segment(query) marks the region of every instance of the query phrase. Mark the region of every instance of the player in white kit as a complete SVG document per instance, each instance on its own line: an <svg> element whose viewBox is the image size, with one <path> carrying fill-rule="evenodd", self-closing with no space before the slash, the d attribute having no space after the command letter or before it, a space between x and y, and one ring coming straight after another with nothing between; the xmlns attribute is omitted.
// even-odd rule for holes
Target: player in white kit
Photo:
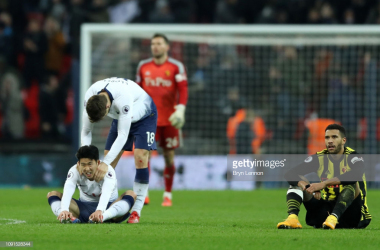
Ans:
<svg viewBox="0 0 380 250"><path fill-rule="evenodd" d="M114 77L95 82L87 91L85 97L85 109L83 113L83 124L81 136L81 146L91 144L93 123L98 122L107 115L113 119L112 125L108 135L104 153L105 157L103 161L98 167L94 177L96 181L102 180L106 174L109 166L115 168L120 158L125 150L131 151L135 145L134 153L136 172L133 189L137 196L136 201L129 219L127 223L138 223L140 219L142 209L148 189L149 183L148 159L150 150L156 150L155 136L157 124L157 109L152 99L141 87L131 80Z"/></svg>
<svg viewBox="0 0 380 250"><path fill-rule="evenodd" d="M99 156L99 152L97 147L91 145L89 146L82 146L78 151L76 155L78 160L77 164L70 168L64 187L63 194L57 191L52 191L48 193L47 198L53 212L62 223L98 222L121 222L127 219L129 215L129 211L135 202L136 196L134 192L130 190L118 197L117 181L115 172L112 167L108 167L107 173L102 181L98 182L94 181L94 175L96 170L100 163ZM80 192L79 200L72 199L77 185Z"/></svg>

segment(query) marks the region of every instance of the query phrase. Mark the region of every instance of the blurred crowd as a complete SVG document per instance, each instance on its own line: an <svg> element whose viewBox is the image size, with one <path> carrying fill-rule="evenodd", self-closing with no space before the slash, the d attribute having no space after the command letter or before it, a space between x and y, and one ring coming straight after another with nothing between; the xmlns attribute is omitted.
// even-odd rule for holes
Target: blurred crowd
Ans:
<svg viewBox="0 0 380 250"><path fill-rule="evenodd" d="M311 0L117 0L0 0L0 138L48 138L58 139L71 138L71 127L73 120L73 89L79 82L80 26L84 23L174 23L269 24L380 24L380 0L349 0L345 1ZM276 115L281 118L273 129L288 131L288 126L294 126L284 117L289 117L288 111L296 108L298 112L292 112L292 116L305 117L308 110L319 110L321 102L328 105L338 99L338 94L318 93L314 96L321 96L326 99L316 100L311 103L305 95L314 95L319 88L314 89L313 86L326 87L328 82L337 89L358 88L357 81L353 85L352 69L342 69L341 63L335 63L334 59L338 54L343 56L351 52L326 50L313 51L312 61L306 58L303 51L295 48L273 48L267 47L265 52L271 55L268 69L260 70L256 64L260 53L251 48L237 48L237 58L230 54L219 54L212 48L196 57L196 61L184 61L188 66L193 90L223 86L222 96L210 94L210 98L198 98L207 105L209 101L218 105L220 112L228 118L235 114L237 102L244 106L250 98L254 97L258 106L254 108L259 110L267 98L276 98L271 102L279 106ZM226 87L236 74L243 79L255 79L252 81L243 81L243 86ZM222 81L205 85L200 84L210 74ZM312 74L314 81L310 81L301 89L294 85ZM325 72L335 71L344 72L335 78L319 77ZM365 54L351 55L346 58L363 61ZM295 66L302 74L285 75L283 71L291 71ZM354 89L346 93L356 99ZM356 124L358 114L353 118ZM200 111L207 113L207 108ZM354 70L360 71L360 67Z"/></svg>

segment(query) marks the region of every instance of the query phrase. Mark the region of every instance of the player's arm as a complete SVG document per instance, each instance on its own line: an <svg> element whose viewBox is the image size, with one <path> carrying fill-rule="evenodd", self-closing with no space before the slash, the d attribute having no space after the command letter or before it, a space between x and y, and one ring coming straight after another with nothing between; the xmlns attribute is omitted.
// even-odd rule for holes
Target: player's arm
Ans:
<svg viewBox="0 0 380 250"><path fill-rule="evenodd" d="M92 140L92 135L93 123L90 122L88 115L86 110L83 111L82 122L83 124L81 134L81 146L90 145Z"/></svg>
<svg viewBox="0 0 380 250"><path fill-rule="evenodd" d="M118 126L118 135L116 139L112 145L108 153L105 157L103 161L99 166L95 174L95 181L98 182L102 180L107 170L109 165L114 161L120 152L127 141L131 125L132 120L133 106L132 96L126 92L121 99L119 98L113 101L119 111Z"/></svg>
<svg viewBox="0 0 380 250"><path fill-rule="evenodd" d="M364 162L362 157L358 157L357 155L353 154L348 156L348 159L347 163L348 163L351 170L351 171L348 172L343 174L338 177L334 177L330 179L324 181L320 183L315 183L311 184L309 188L306 191L310 193L324 189L325 187L339 185L352 185L361 180L365 170L365 167Z"/></svg>
<svg viewBox="0 0 380 250"><path fill-rule="evenodd" d="M303 176L305 175L314 172L318 171L319 164L318 159L316 155L312 155L308 157L307 157L304 162L298 165L287 172L284 176L284 177L288 182L290 185L295 186L300 186L304 191L306 187L309 183L308 180Z"/></svg>
<svg viewBox="0 0 380 250"><path fill-rule="evenodd" d="M103 222L103 214L106 209L111 197L113 191L116 185L116 176L114 171L112 167L110 166L109 165L108 170L108 171L103 180L102 188L102 192L100 198L96 211L88 218L92 220L99 222Z"/></svg>
<svg viewBox="0 0 380 250"><path fill-rule="evenodd" d="M85 95L85 99L84 108L82 115L82 122L81 141L81 146L88 145L90 145L92 140L92 134L93 124L90 120L86 110L86 105L89 98L93 95L93 90L91 86L87 91Z"/></svg>
<svg viewBox="0 0 380 250"><path fill-rule="evenodd" d="M182 128L185 122L185 114L186 106L188 98L188 85L186 73L183 65L180 66L178 72L175 76L175 80L176 82L179 95L179 100L178 105L175 106L175 112L169 117L169 121L170 121L172 126L176 127L178 129Z"/></svg>
<svg viewBox="0 0 380 250"><path fill-rule="evenodd" d="M142 84L142 76L141 67L143 63L142 60L138 65L136 72L135 82L141 87L143 87Z"/></svg>
<svg viewBox="0 0 380 250"><path fill-rule="evenodd" d="M58 216L57 220L65 220L73 216L71 212L69 212L69 208L71 200L76 188L76 185L79 179L79 172L76 165L69 170L68 174L64 187L61 203L61 212Z"/></svg>

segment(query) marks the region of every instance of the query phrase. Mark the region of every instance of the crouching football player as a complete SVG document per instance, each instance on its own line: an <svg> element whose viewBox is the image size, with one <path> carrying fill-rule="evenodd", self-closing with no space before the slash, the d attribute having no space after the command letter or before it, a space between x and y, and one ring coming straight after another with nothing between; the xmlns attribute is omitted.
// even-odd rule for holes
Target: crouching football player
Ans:
<svg viewBox="0 0 380 250"><path fill-rule="evenodd" d="M288 218L283 222L278 223L277 228L282 229L289 229L302 228L298 218L301 204L303 203L307 211L306 216L306 223L310 226L317 228L331 229L340 228L364 228L368 226L372 217L368 210L366 181L364 172L365 168L363 158L358 155L355 150L349 147L345 147L346 139L344 127L337 124L330 124L325 130L325 139L326 149L306 158L304 162L289 171L285 175L285 179L289 182L290 186L287 193ZM317 173L322 182L309 184L304 175L313 172ZM321 190L323 194L321 197Z"/></svg>
<svg viewBox="0 0 380 250"><path fill-rule="evenodd" d="M129 215L129 211L132 207L136 198L136 194L130 190L125 192L118 197L117 181L114 169L108 165L108 170L103 180L99 182L95 182L94 175L97 168L100 163L99 156L99 152L97 147L91 145L89 146L82 146L78 151L76 155L78 160L77 164L70 168L64 187L63 194L56 191L49 192L47 196L49 204L53 212L62 223L99 222L121 222L127 219ZM78 186L80 193L79 200L72 199L76 186ZM82 175L79 174L81 171Z"/></svg>

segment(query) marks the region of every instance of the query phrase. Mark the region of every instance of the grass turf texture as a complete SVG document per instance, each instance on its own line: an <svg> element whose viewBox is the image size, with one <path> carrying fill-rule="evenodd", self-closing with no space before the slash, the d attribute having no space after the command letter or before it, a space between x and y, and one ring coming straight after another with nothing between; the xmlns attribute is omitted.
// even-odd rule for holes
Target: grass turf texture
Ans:
<svg viewBox="0 0 380 250"><path fill-rule="evenodd" d="M315 248L334 249L378 249L379 245L380 191L369 190L369 209L374 219L366 230L336 230L332 231L312 228L306 225L304 220L305 210L303 206L300 213L301 223L304 228L300 230L276 230L276 224L286 218L286 202L285 198L286 190L224 191L173 191L174 207L161 207L162 197L162 191L150 191L151 204L144 207L140 224L60 224L55 218L46 199L47 192L53 190L62 191L62 189L0 189L0 241L33 241L34 249L130 249L134 248L143 249L252 249L257 247L261 249L311 249ZM9 224L5 219L15 219L27 222L19 224ZM78 196L77 192L74 197Z"/></svg>

